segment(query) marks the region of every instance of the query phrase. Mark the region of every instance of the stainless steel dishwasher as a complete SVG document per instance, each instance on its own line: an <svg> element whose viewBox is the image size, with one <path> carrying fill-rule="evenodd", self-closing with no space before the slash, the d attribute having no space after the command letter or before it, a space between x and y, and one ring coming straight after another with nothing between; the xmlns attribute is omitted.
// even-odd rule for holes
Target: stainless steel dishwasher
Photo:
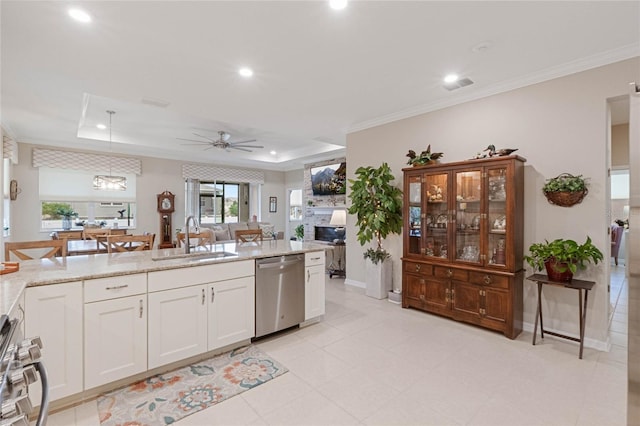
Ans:
<svg viewBox="0 0 640 426"><path fill-rule="evenodd" d="M305 257L301 254L295 254L256 260L255 320L256 338L297 325L304 321L305 303L305 283L304 279Z"/></svg>

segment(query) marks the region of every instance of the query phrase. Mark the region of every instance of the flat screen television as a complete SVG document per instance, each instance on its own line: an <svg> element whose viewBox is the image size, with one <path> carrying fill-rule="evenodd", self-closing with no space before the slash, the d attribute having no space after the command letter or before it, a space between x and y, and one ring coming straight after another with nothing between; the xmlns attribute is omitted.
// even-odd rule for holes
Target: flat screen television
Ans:
<svg viewBox="0 0 640 426"><path fill-rule="evenodd" d="M329 195L346 194L346 162L332 164L311 168L311 177L312 191L315 196Z"/></svg>

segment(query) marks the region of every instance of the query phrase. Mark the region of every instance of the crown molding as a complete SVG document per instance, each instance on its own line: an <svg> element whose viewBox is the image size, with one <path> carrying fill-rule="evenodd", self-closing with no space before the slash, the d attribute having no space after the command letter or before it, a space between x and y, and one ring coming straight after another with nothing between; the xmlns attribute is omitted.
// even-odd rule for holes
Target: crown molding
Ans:
<svg viewBox="0 0 640 426"><path fill-rule="evenodd" d="M464 95L455 95L449 98L407 109L355 124L349 128L347 134L363 130L452 106L517 89L594 68L640 56L640 42L627 45L598 54L572 61L520 77L503 81Z"/></svg>

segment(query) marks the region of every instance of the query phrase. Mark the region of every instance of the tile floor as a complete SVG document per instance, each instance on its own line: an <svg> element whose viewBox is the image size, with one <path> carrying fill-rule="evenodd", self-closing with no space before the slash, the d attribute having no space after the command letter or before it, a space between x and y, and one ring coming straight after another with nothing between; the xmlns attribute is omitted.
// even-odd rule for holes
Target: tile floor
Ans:
<svg viewBox="0 0 640 426"><path fill-rule="evenodd" d="M613 426L626 424L626 342L627 290L623 267L613 268L612 277L612 302L615 309L611 319L612 351L607 353L585 348L583 361L578 360L576 344L551 337L545 338L544 344L531 346L531 333L524 332L513 342L499 334L401 307L386 300L378 301L365 296L363 290L344 285L342 278L327 279L326 317L322 323L257 342L261 348L289 368L290 372L263 385L181 420L178 425L555 425L584 425ZM99 425L94 401L49 416L49 425Z"/></svg>

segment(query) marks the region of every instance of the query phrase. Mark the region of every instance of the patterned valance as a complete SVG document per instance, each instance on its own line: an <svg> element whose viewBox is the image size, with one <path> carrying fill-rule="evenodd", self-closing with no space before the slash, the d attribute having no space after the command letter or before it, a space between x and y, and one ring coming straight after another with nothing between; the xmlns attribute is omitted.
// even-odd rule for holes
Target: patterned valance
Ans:
<svg viewBox="0 0 640 426"><path fill-rule="evenodd" d="M141 160L128 157L119 157L97 154L58 150L40 149L37 148L33 150L33 167L44 167L91 171L98 172L126 173L140 175L141 173Z"/></svg>
<svg viewBox="0 0 640 426"><path fill-rule="evenodd" d="M3 134L3 158L10 159L13 164L18 164L18 147L16 141L9 137Z"/></svg>
<svg viewBox="0 0 640 426"><path fill-rule="evenodd" d="M197 179L201 181L219 181L245 183L253 183L264 184L264 172L255 170L237 169L223 168L204 165L192 164L184 164L182 173L184 179Z"/></svg>

